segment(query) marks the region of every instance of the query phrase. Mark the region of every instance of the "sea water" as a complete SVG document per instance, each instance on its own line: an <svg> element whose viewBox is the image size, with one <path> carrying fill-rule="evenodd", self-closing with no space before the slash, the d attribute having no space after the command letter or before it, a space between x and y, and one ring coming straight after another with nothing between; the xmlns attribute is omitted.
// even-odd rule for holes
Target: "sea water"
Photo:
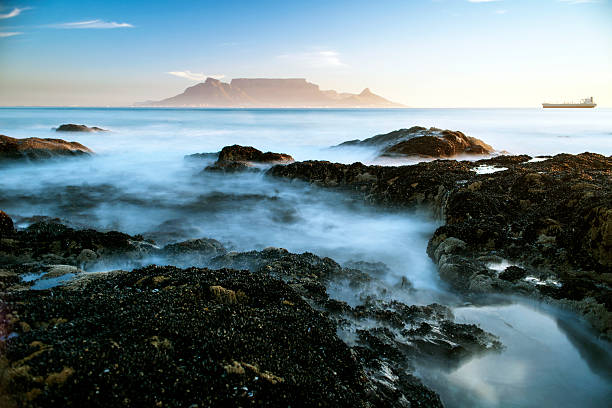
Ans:
<svg viewBox="0 0 612 408"><path fill-rule="evenodd" d="M610 356L609 343L603 342L574 316L517 299L486 307L464 306L462 298L446 291L425 251L428 240L440 223L425 212L388 210L370 206L345 194L318 188L304 183L275 180L258 173L222 174L202 171L212 160L185 160L184 155L217 151L230 144L250 145L262 150L291 154L296 160L318 159L347 163L356 162L383 164L374 149L333 149L329 147L348 140L362 139L401 128L420 126L458 130L487 142L499 151L535 156L588 151L612 155L612 109L575 110L507 109L396 109L392 110L226 109L58 108L0 108L0 134L15 137L61 138L82 143L96 152L94 158L18 164L0 168L0 208L12 216L20 228L34 221L33 216L57 217L74 227L121 231L153 238L159 244L203 237L219 239L228 249L243 251L274 246L297 252L309 251L343 263L361 261L385 263L385 274L379 277L390 289L387 295L403 301L421 304L437 301L453 307L458 321L477 324L500 337L506 347L503 352L479 356L452 370L421 366L418 373L428 385L439 392L447 406L605 406L612 398L612 366L600 356ZM110 132L88 133L57 133L52 129L66 122L106 128ZM332 295L354 304L360 300L349 288L333 288ZM416 290L411 292L392 290L407 278ZM395 161L391 164L411 164L411 160Z"/></svg>

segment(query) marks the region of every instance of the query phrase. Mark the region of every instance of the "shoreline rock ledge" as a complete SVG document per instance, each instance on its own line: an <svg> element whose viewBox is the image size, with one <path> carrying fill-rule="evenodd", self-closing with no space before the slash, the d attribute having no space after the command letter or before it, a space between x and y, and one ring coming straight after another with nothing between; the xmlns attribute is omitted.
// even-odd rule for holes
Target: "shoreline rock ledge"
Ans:
<svg viewBox="0 0 612 408"><path fill-rule="evenodd" d="M527 296L563 307L579 313L607 338L612 340L612 158L592 153L560 154L543 161L532 162L530 156L502 156L476 161L439 160L407 166L368 166L358 163L349 165L317 161L299 162L270 168L267 175L288 179L297 179L327 187L347 190L371 203L391 207L425 207L446 223L438 228L429 242L428 253L438 266L440 276L456 290L472 297L493 293ZM509 264L509 268L498 270L503 264Z"/></svg>
<svg viewBox="0 0 612 408"><path fill-rule="evenodd" d="M23 159L36 160L47 159L59 156L88 156L95 153L85 146L77 142L69 142L63 139L39 138L25 138L21 139L0 135L0 162L7 160L18 160Z"/></svg>
<svg viewBox="0 0 612 408"><path fill-rule="evenodd" d="M267 248L261 251L229 252L217 241L205 238L169 244L162 249L138 236L131 236L116 231L74 230L50 219L15 231L11 218L0 210L0 288L2 324L0 330L0 407L22 407L76 406L104 407L109 406L177 407L278 406L375 407L443 407L440 397L414 376L417 365L424 363L455 367L477 355L499 351L503 347L498 338L474 325L455 322L451 308L439 304L411 305L386 298L378 280L365 272L310 253L295 254L281 248ZM84 274L85 269L103 270L116 259L148 262L152 258L165 262L206 265L211 269L201 267L147 266L129 271L123 270ZM348 283L354 293L371 293L366 302L354 307L330 296L326 288ZM339 333L356 335L354 341L344 343ZM62 278L43 289L36 284Z"/></svg>

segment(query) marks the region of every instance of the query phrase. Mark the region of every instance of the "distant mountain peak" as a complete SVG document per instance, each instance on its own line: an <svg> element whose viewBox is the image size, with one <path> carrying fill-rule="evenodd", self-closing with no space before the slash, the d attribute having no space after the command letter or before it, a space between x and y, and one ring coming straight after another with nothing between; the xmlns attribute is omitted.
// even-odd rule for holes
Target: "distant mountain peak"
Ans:
<svg viewBox="0 0 612 408"><path fill-rule="evenodd" d="M211 77L207 77L204 83L207 84L219 84L222 82L219 80Z"/></svg>
<svg viewBox="0 0 612 408"><path fill-rule="evenodd" d="M349 108L379 108L402 107L403 105L392 102L371 92L370 88L365 88L360 94L340 93L333 90L321 90L317 84L311 83L304 78L237 78L228 83L209 77L203 82L189 87L181 94L160 101L140 103L140 106L205 107L239 107L252 108L259 107L332 108L336 107Z"/></svg>

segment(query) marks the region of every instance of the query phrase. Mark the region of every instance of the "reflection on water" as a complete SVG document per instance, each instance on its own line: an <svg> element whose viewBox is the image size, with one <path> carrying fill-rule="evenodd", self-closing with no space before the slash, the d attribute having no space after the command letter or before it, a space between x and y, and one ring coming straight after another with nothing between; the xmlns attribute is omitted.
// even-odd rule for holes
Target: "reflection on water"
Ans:
<svg viewBox="0 0 612 408"><path fill-rule="evenodd" d="M499 336L505 347L502 353L485 355L471 360L453 371L447 372L420 367L420 373L432 387L438 391L448 407L532 407L536 406L551 407L608 407L612 398L612 390L610 383L612 372L611 356L612 349L609 343L598 341L581 325L576 323L576 317L555 311L540 309L531 305L520 303L506 306L462 307L453 309L458 322L478 323L484 329ZM566 323L567 319L572 319L573 323ZM585 353L590 354L589 358L585 358Z"/></svg>

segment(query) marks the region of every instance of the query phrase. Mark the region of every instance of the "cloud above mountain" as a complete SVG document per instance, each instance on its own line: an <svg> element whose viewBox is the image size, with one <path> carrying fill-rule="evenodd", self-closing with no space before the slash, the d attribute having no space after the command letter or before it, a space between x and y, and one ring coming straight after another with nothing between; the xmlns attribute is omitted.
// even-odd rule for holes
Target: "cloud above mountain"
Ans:
<svg viewBox="0 0 612 408"><path fill-rule="evenodd" d="M174 76L191 80L196 81L203 81L209 77L216 79L221 79L226 76L221 74L216 74L212 75L201 73L195 73L187 70L185 71L171 71L167 73Z"/></svg>

